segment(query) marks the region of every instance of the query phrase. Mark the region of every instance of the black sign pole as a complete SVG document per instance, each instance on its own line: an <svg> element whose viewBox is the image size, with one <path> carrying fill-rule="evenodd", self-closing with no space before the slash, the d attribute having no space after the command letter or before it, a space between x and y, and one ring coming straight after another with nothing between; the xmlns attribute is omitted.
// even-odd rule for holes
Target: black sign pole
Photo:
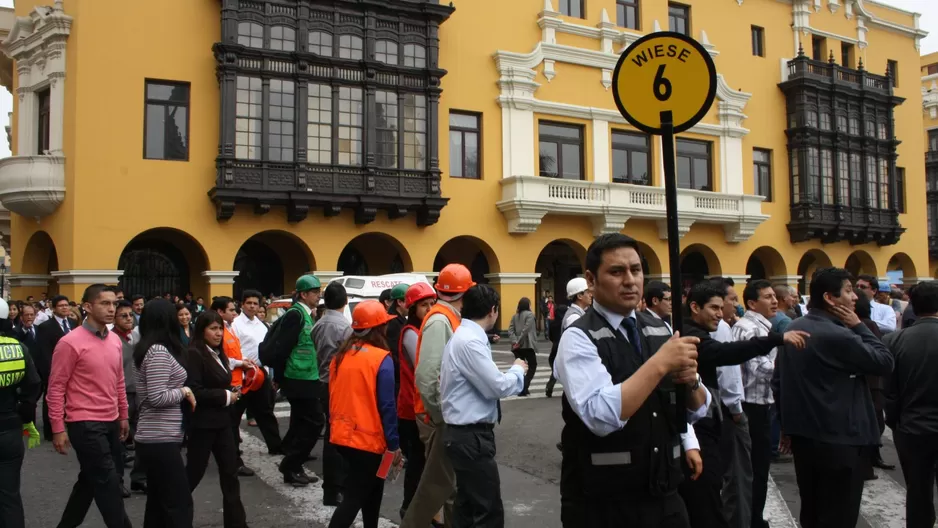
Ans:
<svg viewBox="0 0 938 528"><path fill-rule="evenodd" d="M671 111L662 111L660 115L662 134L662 139L667 217L668 248L672 299L681 299L683 290L680 268L680 240L679 235L675 157L673 120ZM676 397L675 422L676 429L680 432L686 432L686 385L677 385L675 393ZM682 304L672 301L672 327L674 332L682 332Z"/></svg>

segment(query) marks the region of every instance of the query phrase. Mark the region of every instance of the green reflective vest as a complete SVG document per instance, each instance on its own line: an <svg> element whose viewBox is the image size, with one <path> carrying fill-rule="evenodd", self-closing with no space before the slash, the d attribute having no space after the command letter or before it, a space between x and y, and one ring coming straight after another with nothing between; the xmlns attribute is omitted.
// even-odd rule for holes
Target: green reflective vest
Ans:
<svg viewBox="0 0 938 528"><path fill-rule="evenodd" d="M15 339L6 337L0 337L0 388L7 388L14 387L20 384L25 377L26 371L26 362L23 348L19 341Z"/></svg>
<svg viewBox="0 0 938 528"><path fill-rule="evenodd" d="M319 374L318 355L311 334L314 323L309 313L297 302L287 311L297 311L302 318L304 324L300 332L295 346L288 357L284 371L284 376L291 379L307 381L319 381Z"/></svg>

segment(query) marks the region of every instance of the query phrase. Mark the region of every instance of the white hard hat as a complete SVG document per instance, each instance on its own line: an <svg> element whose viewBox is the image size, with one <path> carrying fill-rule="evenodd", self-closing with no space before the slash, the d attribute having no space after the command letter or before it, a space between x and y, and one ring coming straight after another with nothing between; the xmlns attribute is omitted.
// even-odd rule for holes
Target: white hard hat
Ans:
<svg viewBox="0 0 938 528"><path fill-rule="evenodd" d="M0 298L0 319L7 319L9 316L9 306L5 299Z"/></svg>
<svg viewBox="0 0 938 528"><path fill-rule="evenodd" d="M588 286L586 279L581 277L571 279L567 284L566 289L568 299L573 297L587 290Z"/></svg>

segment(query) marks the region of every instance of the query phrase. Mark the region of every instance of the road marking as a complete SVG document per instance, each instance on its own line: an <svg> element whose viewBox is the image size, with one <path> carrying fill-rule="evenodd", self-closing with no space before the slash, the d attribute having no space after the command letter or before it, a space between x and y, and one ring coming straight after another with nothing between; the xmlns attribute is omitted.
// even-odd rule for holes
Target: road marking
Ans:
<svg viewBox="0 0 938 528"><path fill-rule="evenodd" d="M242 457L246 465L254 470L257 476L269 486L291 501L300 512L300 519L309 520L319 525L327 526L331 520L335 507L324 506L322 502L323 496L322 481L309 485L304 488L295 488L282 482L283 478L277 467L280 458L268 455L265 443L245 430L242 434L241 448L243 452ZM378 528L398 528L397 524L385 518L379 518ZM356 518L357 525L361 526L361 513ZM307 474L315 474L307 470Z"/></svg>
<svg viewBox="0 0 938 528"><path fill-rule="evenodd" d="M884 471L880 469L874 469L878 479L865 482L861 506L861 516L874 528L904 528L906 524L906 514L905 510L906 496L906 490Z"/></svg>
<svg viewBox="0 0 938 528"><path fill-rule="evenodd" d="M766 501L762 516L769 521L770 525L774 528L797 528L797 524L781 492L775 484L771 475L769 474Z"/></svg>

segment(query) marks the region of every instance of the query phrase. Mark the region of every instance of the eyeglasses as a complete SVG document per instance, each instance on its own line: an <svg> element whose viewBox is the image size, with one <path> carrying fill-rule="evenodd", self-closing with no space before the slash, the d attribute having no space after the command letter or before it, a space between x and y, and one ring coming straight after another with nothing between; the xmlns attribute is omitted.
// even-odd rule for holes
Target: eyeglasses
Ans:
<svg viewBox="0 0 938 528"><path fill-rule="evenodd" d="M662 300L662 302L670 302L672 301L672 297L664 297L660 300Z"/></svg>

